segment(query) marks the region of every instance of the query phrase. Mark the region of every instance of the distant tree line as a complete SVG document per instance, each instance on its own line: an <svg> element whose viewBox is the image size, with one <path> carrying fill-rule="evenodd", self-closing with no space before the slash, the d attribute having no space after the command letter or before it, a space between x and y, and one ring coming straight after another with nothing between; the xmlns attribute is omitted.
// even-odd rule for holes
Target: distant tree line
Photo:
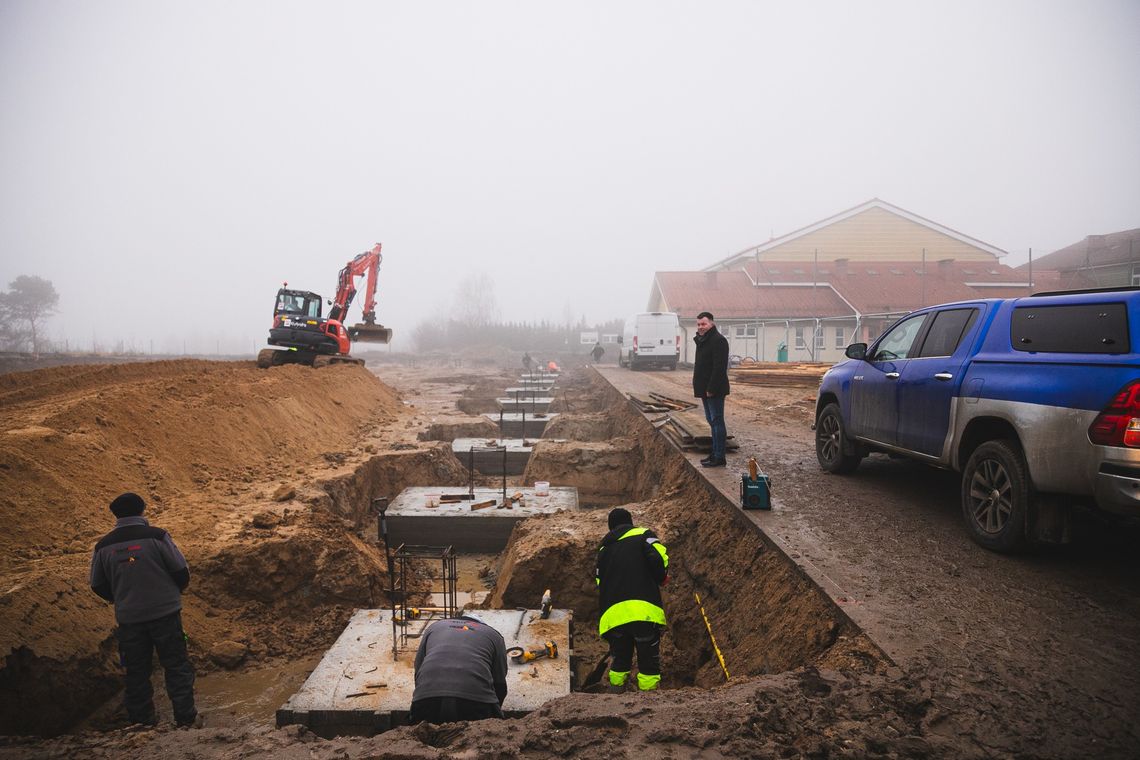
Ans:
<svg viewBox="0 0 1140 760"><path fill-rule="evenodd" d="M42 330L45 321L56 312L59 297L51 281L35 276L21 275L11 282L7 291L0 293L0 350L21 352L30 350L37 355L50 347Z"/></svg>
<svg viewBox="0 0 1140 760"><path fill-rule="evenodd" d="M614 319L595 325L588 325L584 317L575 324L554 324L544 320L536 323L524 322L502 322L475 324L455 319L422 322L413 329L412 336L418 351L425 353L435 351L456 351L476 346L498 346L517 351L535 351L542 352L588 350L593 346L581 346L580 334L585 331L596 331L600 334L620 334L623 323L621 319Z"/></svg>

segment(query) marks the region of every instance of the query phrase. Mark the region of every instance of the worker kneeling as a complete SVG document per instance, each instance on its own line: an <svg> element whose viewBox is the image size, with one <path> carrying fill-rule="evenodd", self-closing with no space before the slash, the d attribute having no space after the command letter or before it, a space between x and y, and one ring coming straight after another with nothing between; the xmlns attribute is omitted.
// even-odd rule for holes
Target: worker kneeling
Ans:
<svg viewBox="0 0 1140 760"><path fill-rule="evenodd" d="M507 662L505 644L502 635L473 614L465 613L458 617L439 620L428 627L422 636L414 663L415 688L408 723L430 722L436 724L460 721L503 717L501 706L507 694Z"/></svg>
<svg viewBox="0 0 1140 760"><path fill-rule="evenodd" d="M666 623L660 589L668 580L668 554L665 546L651 529L634 527L630 513L620 506L609 513L608 522L609 532L603 540L598 552L596 580L599 589L601 614L598 633L609 643L611 659L609 676L611 687L622 689L626 684L636 650L638 670L638 688L643 691L657 689L661 678L660 653L660 635Z"/></svg>

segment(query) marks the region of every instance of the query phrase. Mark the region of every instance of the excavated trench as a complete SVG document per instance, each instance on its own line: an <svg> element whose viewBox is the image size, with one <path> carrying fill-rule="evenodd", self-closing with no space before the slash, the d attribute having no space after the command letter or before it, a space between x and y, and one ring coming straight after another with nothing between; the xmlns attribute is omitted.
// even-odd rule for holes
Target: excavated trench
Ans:
<svg viewBox="0 0 1140 760"><path fill-rule="evenodd" d="M496 580L483 606L490 609L534 608L546 588L552 589L557 606L573 610L576 630L573 667L578 685L607 650L597 633L597 593L593 578L596 545L605 534L608 508L620 504L628 507L638 523L653 528L670 548L671 574L664 595L669 627L663 641L664 689L684 686L713 687L725 681L725 670L734 677L776 673L807 665L863 672L882 670L888 659L831 600L741 514L607 382L590 371L565 375L553 407L562 413L537 443L523 477L507 479L512 487L544 479L557 486L573 486L579 490L580 510L528 518L518 524L490 574ZM331 509L363 527L372 518L363 507L372 495L393 495L396 484L412 482L388 456L366 462L353 476L323 484ZM497 391L485 383L464 394L476 406ZM420 484L460 485L467 476L459 464L451 479L420 480ZM725 666L712 644L714 635Z"/></svg>
<svg viewBox="0 0 1140 760"><path fill-rule="evenodd" d="M670 549L670 580L663 592L669 624L662 646L665 689L687 686L712 687L725 682L725 669L733 678L774 673L809 665L863 672L882 670L888 660L879 649L786 557L730 503L611 386L590 370L565 375L554 404L561 414L544 436L565 441L539 440L523 476L508 479L511 486L542 480L579 489L580 509L521 520L500 556L478 558L491 566L485 608L536 607L545 588L552 589L556 607L572 609L576 628L571 665L578 685L606 652L597 632L597 593L593 578L596 546L605 534L608 507L625 504L639 524L653 528ZM244 626L236 641L191 642L191 653L201 671L202 708L211 710L211 688L227 693L225 707L235 720L270 718L263 688L268 673L288 671L272 680L282 694L305 679L306 668L284 667L281 663L313 662L336 639L354 608L389 605L385 556L377 539L372 498L394 497L411 485L463 486L469 475L444 441L414 449L373 454L359 464L297 488L296 494L250 514L239 530L245 552L222 551L199 564L195 592L200 610L185 615L190 629L196 616L232 616ZM108 661L112 643L105 642L102 665L83 679L104 688L92 688L92 703L55 716L48 724L69 725L107 697L107 688L120 677ZM500 390L485 382L462 395L474 412ZM218 656L221 645L232 645L234 657ZM250 686L232 694L245 673ZM498 485L499 478L480 476L477 482ZM429 433L432 438L451 432L443 427ZM113 700L100 712L109 714Z"/></svg>

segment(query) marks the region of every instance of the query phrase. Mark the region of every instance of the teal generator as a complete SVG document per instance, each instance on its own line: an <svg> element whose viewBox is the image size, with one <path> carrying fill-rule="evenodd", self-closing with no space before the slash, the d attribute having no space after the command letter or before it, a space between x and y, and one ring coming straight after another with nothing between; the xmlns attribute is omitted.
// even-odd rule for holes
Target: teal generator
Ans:
<svg viewBox="0 0 1140 760"><path fill-rule="evenodd" d="M743 473L741 487L741 505L743 509L771 510L771 490L769 476L760 472L756 479L751 478L748 473Z"/></svg>

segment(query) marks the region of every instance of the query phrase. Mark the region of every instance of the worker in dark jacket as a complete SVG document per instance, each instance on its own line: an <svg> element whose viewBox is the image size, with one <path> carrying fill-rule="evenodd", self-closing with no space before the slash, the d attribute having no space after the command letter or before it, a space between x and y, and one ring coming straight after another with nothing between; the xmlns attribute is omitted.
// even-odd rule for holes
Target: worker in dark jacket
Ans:
<svg viewBox="0 0 1140 760"><path fill-rule="evenodd" d="M422 636L414 662L415 685L408 722L414 724L424 721L436 724L459 721L503 717L501 706L507 694L507 664L505 644L502 635L473 614L465 613L459 617L440 620L430 625Z"/></svg>
<svg viewBox="0 0 1140 760"><path fill-rule="evenodd" d="M165 674L166 689L171 702L176 723L180 726L194 726L197 718L193 692L195 673L188 656L181 618L181 594L189 584L189 570L186 560L166 531L150 525L142 515L146 505L141 497L133 493L124 493L111 502L110 509L117 518L115 528L96 544L91 564L90 585L96 594L114 604L120 660L125 669L125 704L129 719L134 723L153 725L157 723L151 681L153 655L156 649Z"/></svg>
<svg viewBox="0 0 1140 760"><path fill-rule="evenodd" d="M639 689L645 691L657 689L661 679L660 636L666 622L660 589L668 580L668 554L665 546L651 529L634 527L631 515L625 508L612 509L608 517L609 531L598 550L596 576L600 597L599 633L609 643L611 657L609 678L611 687L616 690L624 689L636 650L638 670L637 680Z"/></svg>
<svg viewBox="0 0 1140 760"><path fill-rule="evenodd" d="M694 396L702 400L706 419L710 426L712 445L710 456L700 461L703 467L726 467L726 447L727 431L724 418L725 397L729 394L728 365L729 361L729 345L727 340L716 328L713 315L707 311L699 313L696 325L693 383Z"/></svg>

